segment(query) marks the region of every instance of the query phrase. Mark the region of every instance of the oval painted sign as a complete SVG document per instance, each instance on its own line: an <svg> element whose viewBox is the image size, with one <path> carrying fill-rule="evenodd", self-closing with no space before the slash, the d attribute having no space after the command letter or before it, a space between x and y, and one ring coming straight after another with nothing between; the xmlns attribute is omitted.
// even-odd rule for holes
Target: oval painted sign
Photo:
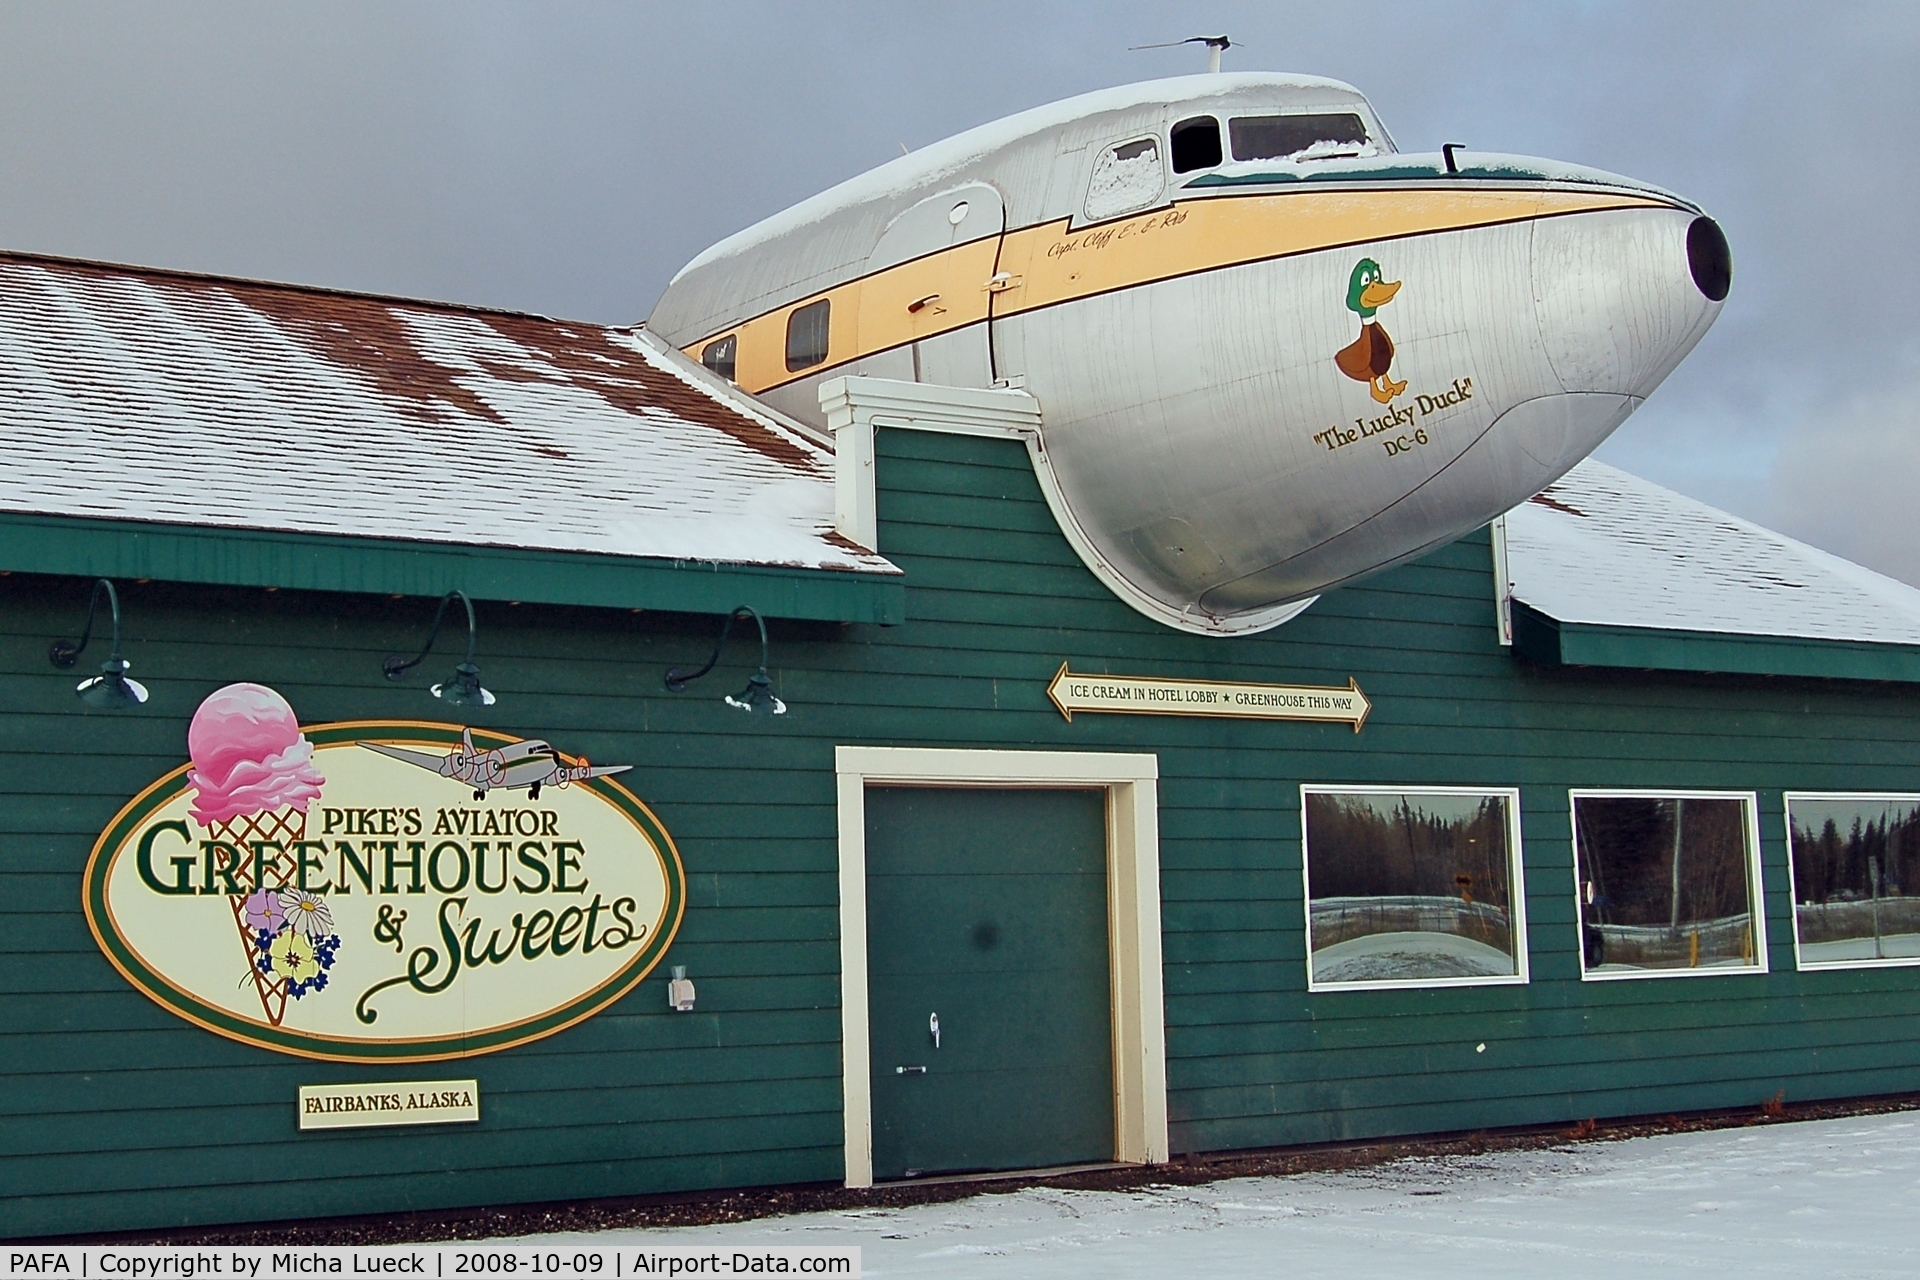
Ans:
<svg viewBox="0 0 1920 1280"><path fill-rule="evenodd" d="M300 727L284 699L260 685L233 685L207 698L188 733L192 762L165 775L125 806L96 843L85 871L83 901L90 928L106 956L134 986L177 1015L222 1035L284 1053L345 1061L424 1061L492 1052L550 1035L609 1007L647 976L677 932L685 900L684 872L671 838L646 806L613 778L628 766L591 764L542 742L433 722L356 722Z"/></svg>

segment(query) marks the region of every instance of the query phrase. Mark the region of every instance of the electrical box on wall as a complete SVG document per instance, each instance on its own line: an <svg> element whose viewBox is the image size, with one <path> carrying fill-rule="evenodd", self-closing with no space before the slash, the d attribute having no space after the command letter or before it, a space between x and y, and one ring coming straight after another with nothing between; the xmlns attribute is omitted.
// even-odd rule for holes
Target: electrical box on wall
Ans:
<svg viewBox="0 0 1920 1280"><path fill-rule="evenodd" d="M693 1011L696 997L695 985L686 976L686 966L672 966L668 989L668 1001L671 1009L681 1012Z"/></svg>

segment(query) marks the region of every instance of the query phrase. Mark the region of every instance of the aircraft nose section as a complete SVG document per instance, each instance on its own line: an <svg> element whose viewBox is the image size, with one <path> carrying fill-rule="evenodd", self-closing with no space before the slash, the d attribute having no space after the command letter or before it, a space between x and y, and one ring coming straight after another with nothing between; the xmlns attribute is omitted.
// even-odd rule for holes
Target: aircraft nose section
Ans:
<svg viewBox="0 0 1920 1280"><path fill-rule="evenodd" d="M1714 220L1678 206L1650 204L1545 218L1534 223L1531 262L1536 316L1545 353L1565 393L1608 393L1643 400L1699 341L1718 313L1731 285L1732 263L1725 236Z"/></svg>
<svg viewBox="0 0 1920 1280"><path fill-rule="evenodd" d="M1690 271L1696 286L1707 299L1715 303L1723 302L1730 289L1732 274L1732 260L1729 246L1722 230L1712 218L1702 215L1694 218L1687 231L1687 252Z"/></svg>

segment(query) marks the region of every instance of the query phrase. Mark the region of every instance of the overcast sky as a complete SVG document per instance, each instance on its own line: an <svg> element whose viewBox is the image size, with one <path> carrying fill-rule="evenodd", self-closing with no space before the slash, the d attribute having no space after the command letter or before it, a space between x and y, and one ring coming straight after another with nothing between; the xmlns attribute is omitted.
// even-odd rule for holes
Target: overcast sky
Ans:
<svg viewBox="0 0 1920 1280"><path fill-rule="evenodd" d="M1224 30L1236 40L1227 67L1334 75L1368 94L1403 150L1432 150L1445 141L1589 164L1662 184L1700 203L1725 225L1736 258L1734 289L1716 328L1599 457L1920 585L1920 2L1775 5L1760 3L1208 3L738 4L80 4L0 6L0 244L8 248L479 303L609 323L643 319L676 267L712 241L844 178L966 127L1078 91L1204 68L1194 49L1129 52L1126 46Z"/></svg>

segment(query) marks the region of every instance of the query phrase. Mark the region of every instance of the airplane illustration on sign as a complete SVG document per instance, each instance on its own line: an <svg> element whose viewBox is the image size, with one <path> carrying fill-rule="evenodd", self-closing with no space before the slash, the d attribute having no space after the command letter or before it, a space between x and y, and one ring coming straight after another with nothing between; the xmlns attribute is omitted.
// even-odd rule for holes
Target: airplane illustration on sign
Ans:
<svg viewBox="0 0 1920 1280"><path fill-rule="evenodd" d="M462 731L462 746L444 756L405 748L367 742L360 743L365 748L471 786L475 800L484 799L489 790L526 788L529 800L537 800L543 786L565 786L570 783L631 770L631 765L592 766L583 756L577 765L567 765L560 753L543 740L529 739L486 751L478 750L472 740L470 728Z"/></svg>

